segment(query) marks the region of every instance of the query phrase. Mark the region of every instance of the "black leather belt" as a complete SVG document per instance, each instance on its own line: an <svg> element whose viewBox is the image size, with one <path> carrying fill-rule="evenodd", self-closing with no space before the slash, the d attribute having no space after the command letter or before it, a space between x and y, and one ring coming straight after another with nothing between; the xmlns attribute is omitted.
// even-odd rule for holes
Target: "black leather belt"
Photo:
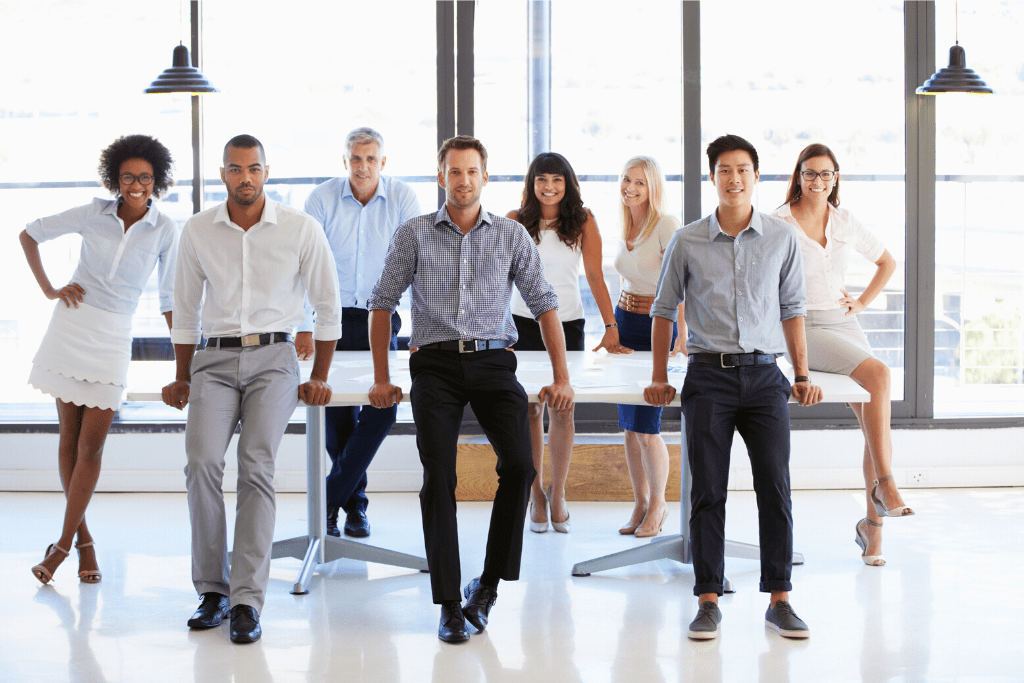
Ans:
<svg viewBox="0 0 1024 683"><path fill-rule="evenodd" d="M421 349L428 349L452 351L457 351L460 353L469 353L486 350L503 349L507 348L511 345L509 341L503 340L453 340L422 345Z"/></svg>
<svg viewBox="0 0 1024 683"><path fill-rule="evenodd" d="M743 366L764 365L775 364L777 358L772 354L748 353L741 354L717 353L696 353L689 355L688 364L698 363L718 366L724 368Z"/></svg>
<svg viewBox="0 0 1024 683"><path fill-rule="evenodd" d="M206 341L206 348L231 348L259 346L292 341L292 335L281 332L275 332L271 333L255 334L246 335L239 337L227 337L211 338Z"/></svg>

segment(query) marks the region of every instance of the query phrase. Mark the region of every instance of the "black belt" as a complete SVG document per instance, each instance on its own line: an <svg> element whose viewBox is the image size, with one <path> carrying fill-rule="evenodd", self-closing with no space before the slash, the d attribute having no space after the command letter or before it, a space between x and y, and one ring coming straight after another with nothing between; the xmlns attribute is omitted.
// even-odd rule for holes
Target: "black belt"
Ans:
<svg viewBox="0 0 1024 683"><path fill-rule="evenodd" d="M452 351L457 351L460 353L470 353L479 351L508 348L511 344L508 340L453 340L427 344L419 347L423 349L428 349Z"/></svg>
<svg viewBox="0 0 1024 683"><path fill-rule="evenodd" d="M689 355L688 364L698 363L718 366L724 368L742 366L765 365L775 364L777 358L772 354L748 353L737 354L721 353L695 353Z"/></svg>
<svg viewBox="0 0 1024 683"><path fill-rule="evenodd" d="M227 337L211 338L206 341L206 348L231 348L259 346L292 341L292 335L282 332L275 332L271 333L255 334L246 335L239 337Z"/></svg>

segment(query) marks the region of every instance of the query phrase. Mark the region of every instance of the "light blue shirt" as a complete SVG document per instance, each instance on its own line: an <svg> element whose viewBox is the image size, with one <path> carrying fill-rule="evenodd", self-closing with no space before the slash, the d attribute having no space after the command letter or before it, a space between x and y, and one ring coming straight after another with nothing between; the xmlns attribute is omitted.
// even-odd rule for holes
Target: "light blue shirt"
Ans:
<svg viewBox="0 0 1024 683"><path fill-rule="evenodd" d="M780 355L787 350L781 321L805 315L805 288L800 241L795 228L784 221L755 211L747 227L734 239L722 230L714 214L683 227L674 234L666 249L659 279L657 296L650 315L676 321L678 303L685 301L685 320L688 330L687 353L744 353L757 352Z"/></svg>
<svg viewBox="0 0 1024 683"><path fill-rule="evenodd" d="M389 243L399 225L421 214L417 197L410 186L389 176L381 175L375 193L365 206L353 195L348 177L334 178L316 187L305 202L305 211L322 224L336 261L342 307L366 308L366 303L382 271Z"/></svg>
<svg viewBox="0 0 1024 683"><path fill-rule="evenodd" d="M93 307L109 312L132 315L135 311L142 292L154 268L159 264L159 301L161 313L171 311L178 237L178 230L174 221L160 213L152 201L146 214L126 232L123 221L117 216L117 208L121 200L95 198L92 203L28 223L26 231L38 244L73 232L80 234L82 239L79 261L71 281L85 290L84 302Z"/></svg>

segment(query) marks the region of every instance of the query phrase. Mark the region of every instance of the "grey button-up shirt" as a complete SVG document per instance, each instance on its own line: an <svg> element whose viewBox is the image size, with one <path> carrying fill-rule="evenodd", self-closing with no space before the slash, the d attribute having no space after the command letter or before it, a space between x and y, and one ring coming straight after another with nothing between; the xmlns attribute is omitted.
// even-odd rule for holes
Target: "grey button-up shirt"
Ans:
<svg viewBox="0 0 1024 683"><path fill-rule="evenodd" d="M659 280L657 297L650 314L675 321L678 303L685 302L685 320L688 330L687 353L744 353L757 352L780 355L787 350L781 321L805 315L805 285L799 237L795 228L782 220L754 211L748 226L734 238L723 232L714 213L677 231L666 249Z"/></svg>

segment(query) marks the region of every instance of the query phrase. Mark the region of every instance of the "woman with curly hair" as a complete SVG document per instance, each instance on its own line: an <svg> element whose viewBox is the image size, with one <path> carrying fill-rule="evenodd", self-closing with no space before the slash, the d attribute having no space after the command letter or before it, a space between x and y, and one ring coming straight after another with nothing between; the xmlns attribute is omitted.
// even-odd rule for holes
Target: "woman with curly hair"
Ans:
<svg viewBox="0 0 1024 683"><path fill-rule="evenodd" d="M914 515L914 511L904 503L891 473L892 444L890 428L891 406L889 367L873 355L871 347L856 318L882 291L896 269L896 262L880 240L872 234L846 209L839 206L839 165L833 152L825 145L816 143L806 147L799 155L788 186L786 202L773 214L799 228L807 289L805 327L809 369L848 375L870 393L870 402L849 404L861 427L865 443L862 466L865 480L866 516L855 524L855 541L862 551L862 561L869 566L881 566L886 563L881 553L882 518ZM849 293L844 282L847 265L856 252L876 265L875 273L865 290L857 297Z"/></svg>
<svg viewBox="0 0 1024 683"><path fill-rule="evenodd" d="M68 554L76 534L79 554L79 579L90 584L101 580L91 534L84 515L98 479L105 438L122 399L131 352L131 319L148 278L159 262L160 306L170 329L172 293L178 231L173 220L160 213L152 201L173 185L171 153L156 139L142 135L121 136L101 153L99 168L102 183L115 199L95 199L92 203L31 222L19 237L29 266L45 297L57 301L49 326L34 360L28 383L56 399L59 426L59 470L66 502L61 538L47 547L43 561L31 569L36 578L45 585ZM42 265L38 243L74 232L82 237L79 263L70 283L54 289Z"/></svg>
<svg viewBox="0 0 1024 683"><path fill-rule="evenodd" d="M508 217L523 224L537 245L544 268L544 276L554 288L558 298L558 315L563 327L567 351L584 351L584 311L579 283L579 267L582 260L587 280L605 325L605 332L595 351L603 347L612 353L628 353L632 351L620 345L612 306L602 270L602 242L594 216L583 204L576 174L564 156L552 152L540 153L531 163L526 176L521 208L508 212ZM537 533L546 532L549 520L556 532L568 533L570 526L565 500L565 487L575 434L573 409L563 410L549 409L550 428L548 442L552 465L552 483L545 489L543 479L544 436L543 429L544 404L530 403L529 414L534 465L537 472L531 491L530 529ZM539 327L518 291L514 289L511 308L518 333L517 350L545 350Z"/></svg>

